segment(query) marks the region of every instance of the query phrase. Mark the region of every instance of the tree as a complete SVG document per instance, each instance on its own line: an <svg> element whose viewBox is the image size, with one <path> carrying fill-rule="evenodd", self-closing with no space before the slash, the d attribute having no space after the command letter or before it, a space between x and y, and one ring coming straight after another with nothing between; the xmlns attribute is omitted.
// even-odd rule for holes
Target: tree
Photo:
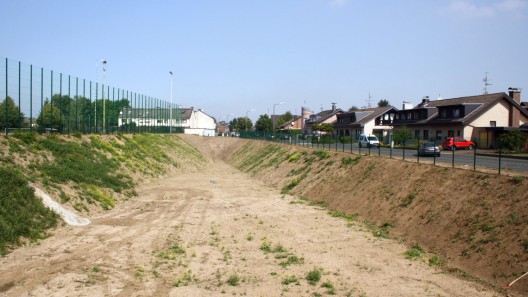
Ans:
<svg viewBox="0 0 528 297"><path fill-rule="evenodd" d="M47 129L51 129L59 131L63 128L65 123L65 119L61 115L60 109L55 106L52 107L48 100L46 100L44 106L36 120L36 124L38 125L39 132L43 132Z"/></svg>
<svg viewBox="0 0 528 297"><path fill-rule="evenodd" d="M348 111L351 112L352 111L356 111L360 109L356 106L351 106Z"/></svg>
<svg viewBox="0 0 528 297"><path fill-rule="evenodd" d="M378 107L386 107L390 106L390 104L388 100L382 99L378 101Z"/></svg>
<svg viewBox="0 0 528 297"><path fill-rule="evenodd" d="M403 145L405 145L406 141L412 138L411 130L406 127L407 126L402 126L394 131L394 139L395 143Z"/></svg>
<svg viewBox="0 0 528 297"><path fill-rule="evenodd" d="M247 131L252 129L253 128L253 124L251 120L247 117L240 117L236 119L236 124L234 124L234 127L236 131ZM235 121L234 119L233 121Z"/></svg>
<svg viewBox="0 0 528 297"><path fill-rule="evenodd" d="M280 116L277 122L277 127L279 127L283 125L283 124L288 122L292 120L293 118L292 112L288 111L287 112Z"/></svg>
<svg viewBox="0 0 528 297"><path fill-rule="evenodd" d="M500 149L507 149L510 151L522 149L525 145L526 141L526 136L522 131L518 130L511 130L501 135L498 140L499 140Z"/></svg>
<svg viewBox="0 0 528 297"><path fill-rule="evenodd" d="M3 132L7 128L20 128L23 117L24 119L24 113L20 112L19 107L17 107L13 99L8 96L0 105L0 127ZM7 119L6 116L6 105L7 107Z"/></svg>
<svg viewBox="0 0 528 297"><path fill-rule="evenodd" d="M258 131L271 131L272 129L272 122L270 117L266 114L262 115L260 115L259 119L256 121L255 126L255 130Z"/></svg>
<svg viewBox="0 0 528 297"><path fill-rule="evenodd" d="M312 130L316 131L327 132L332 133L334 129L333 125L329 123L320 123L322 124L317 123L312 126Z"/></svg>

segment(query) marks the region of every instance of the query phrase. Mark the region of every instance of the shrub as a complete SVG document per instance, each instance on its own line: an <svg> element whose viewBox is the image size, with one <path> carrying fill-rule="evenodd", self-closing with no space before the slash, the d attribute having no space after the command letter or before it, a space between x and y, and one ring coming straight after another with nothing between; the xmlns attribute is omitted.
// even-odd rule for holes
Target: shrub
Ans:
<svg viewBox="0 0 528 297"><path fill-rule="evenodd" d="M317 282L319 282L321 278L321 270L317 268L314 268L314 269L308 272L306 276L307 281L313 286L317 284Z"/></svg>

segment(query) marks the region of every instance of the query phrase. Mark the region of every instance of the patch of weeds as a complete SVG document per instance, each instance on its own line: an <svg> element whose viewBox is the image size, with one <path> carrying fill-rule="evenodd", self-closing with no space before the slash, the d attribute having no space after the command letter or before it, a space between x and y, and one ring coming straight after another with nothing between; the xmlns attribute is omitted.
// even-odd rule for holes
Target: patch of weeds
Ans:
<svg viewBox="0 0 528 297"><path fill-rule="evenodd" d="M330 295L334 295L336 294L336 290L334 286L330 280L324 281L321 285L322 288L326 288L327 290L327 294Z"/></svg>
<svg viewBox="0 0 528 297"><path fill-rule="evenodd" d="M307 172L305 172L305 173L290 182L290 183L283 187L282 191L281 189L281 194L286 194L295 187L307 176Z"/></svg>
<svg viewBox="0 0 528 297"><path fill-rule="evenodd" d="M447 262L439 256L437 255L435 255L429 259L428 263L430 267L440 267L442 266Z"/></svg>
<svg viewBox="0 0 528 297"><path fill-rule="evenodd" d="M524 179L523 177L519 176L514 176L509 179L510 182L516 185L521 185L523 183Z"/></svg>
<svg viewBox="0 0 528 297"><path fill-rule="evenodd" d="M417 196L413 193L410 193L402 202L400 205L402 207L406 207L410 205L414 200L416 197Z"/></svg>
<svg viewBox="0 0 528 297"><path fill-rule="evenodd" d="M240 280L238 275L239 274L235 273L233 274L228 278L227 283L232 286L236 286L238 285Z"/></svg>
<svg viewBox="0 0 528 297"><path fill-rule="evenodd" d="M283 253L287 252L287 249L283 246L281 245L283 244L278 244L273 248L273 252L276 253Z"/></svg>
<svg viewBox="0 0 528 297"><path fill-rule="evenodd" d="M312 201L312 199L309 203L310 206L317 206L321 207L326 208L329 206L329 203L325 201Z"/></svg>
<svg viewBox="0 0 528 297"><path fill-rule="evenodd" d="M294 283L298 285L299 285L299 282L296 276L294 275L287 275L282 279L281 284L286 285L290 285L288 284Z"/></svg>
<svg viewBox="0 0 528 297"><path fill-rule="evenodd" d="M286 261L281 262L280 264L282 267L286 267L290 265L297 264L303 264L304 262L304 258L300 258L294 255L289 255L291 256L288 256Z"/></svg>
<svg viewBox="0 0 528 297"><path fill-rule="evenodd" d="M425 252L423 248L417 243L416 243L411 247L412 248L404 253L406 257L406 258L411 259L419 258L421 259L425 254Z"/></svg>
<svg viewBox="0 0 528 297"><path fill-rule="evenodd" d="M320 281L322 272L322 269L318 268L314 268L313 270L309 271L306 275L306 279L309 283L310 285L314 286Z"/></svg>
<svg viewBox="0 0 528 297"><path fill-rule="evenodd" d="M139 279L142 279L144 276L144 272L145 274L144 268L142 267L137 266L135 270L135 277Z"/></svg>
<svg viewBox="0 0 528 297"><path fill-rule="evenodd" d="M361 156L357 155L359 156L357 156L353 158L349 156L344 156L341 160L341 165L344 166L350 165L354 165L358 164L361 159Z"/></svg>
<svg viewBox="0 0 528 297"><path fill-rule="evenodd" d="M383 225L379 227L379 229L373 231L373 235L376 237L383 238L389 238L389 234L390 230L393 226L392 224L388 223L384 223Z"/></svg>
<svg viewBox="0 0 528 297"><path fill-rule="evenodd" d="M173 245L173 246L169 248L165 251L159 252L157 256L164 259L169 260L174 260L178 258L179 258L180 255L185 254L185 250L181 247L178 245Z"/></svg>
<svg viewBox="0 0 528 297"><path fill-rule="evenodd" d="M324 150L317 150L312 153L317 156L320 160L321 159L329 158L331 155L328 151Z"/></svg>
<svg viewBox="0 0 528 297"><path fill-rule="evenodd" d="M262 251L265 253L270 253L272 249L271 248L271 242L269 240L265 239L264 239L261 244L260 249Z"/></svg>
<svg viewBox="0 0 528 297"><path fill-rule="evenodd" d="M184 274L179 275L173 284L174 287L186 286L190 284L194 279L197 279L192 275L192 271L190 270L187 271L183 273Z"/></svg>
<svg viewBox="0 0 528 297"><path fill-rule="evenodd" d="M250 232L250 234L249 232L246 236L246 238L248 241L252 241L254 238L254 234Z"/></svg>
<svg viewBox="0 0 528 297"><path fill-rule="evenodd" d="M32 132L17 130L15 130L12 136L20 140L24 143L26 144L30 144L35 142L37 137L37 133L30 131Z"/></svg>
<svg viewBox="0 0 528 297"><path fill-rule="evenodd" d="M293 154L288 157L288 162L295 162L301 158L302 154L299 152L297 152Z"/></svg>
<svg viewBox="0 0 528 297"><path fill-rule="evenodd" d="M480 226L480 230L484 232L489 232L494 230L495 228L492 224L488 223L485 223Z"/></svg>

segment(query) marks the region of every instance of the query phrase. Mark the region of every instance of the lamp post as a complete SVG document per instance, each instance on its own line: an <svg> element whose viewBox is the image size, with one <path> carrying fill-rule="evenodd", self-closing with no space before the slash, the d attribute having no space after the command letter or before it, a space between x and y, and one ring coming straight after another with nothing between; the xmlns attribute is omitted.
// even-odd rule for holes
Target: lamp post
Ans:
<svg viewBox="0 0 528 297"><path fill-rule="evenodd" d="M171 94L170 97L170 126L169 133L172 134L172 113L173 95L173 72L171 71L169 71L170 75Z"/></svg>
<svg viewBox="0 0 528 297"><path fill-rule="evenodd" d="M281 102L279 103L273 104L273 113L272 117L275 115L275 108L277 105L281 105L287 102ZM275 130L275 121L272 119L272 131L274 134Z"/></svg>
<svg viewBox="0 0 528 297"><path fill-rule="evenodd" d="M102 130L103 128L103 134L107 133L106 132L106 127L105 122L106 118L105 109L106 104L105 103L105 96L104 92L106 76L106 67L107 61L103 59L101 62L102 62L103 76L102 92L103 110L103 125Z"/></svg>
<svg viewBox="0 0 528 297"><path fill-rule="evenodd" d="M229 114L227 115L226 116L227 126L230 133L231 131L229 125L229 116L235 115L233 114Z"/></svg>
<svg viewBox="0 0 528 297"><path fill-rule="evenodd" d="M251 112L255 111L255 109L251 109L251 110L246 111L246 118L245 129L247 132L248 128L248 123L249 119L248 117L248 113Z"/></svg>

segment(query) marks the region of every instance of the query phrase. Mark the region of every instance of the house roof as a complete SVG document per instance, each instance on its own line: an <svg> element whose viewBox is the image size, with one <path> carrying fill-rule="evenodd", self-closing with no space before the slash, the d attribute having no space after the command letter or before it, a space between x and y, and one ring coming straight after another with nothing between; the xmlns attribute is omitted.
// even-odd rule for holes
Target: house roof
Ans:
<svg viewBox="0 0 528 297"><path fill-rule="evenodd" d="M337 114L342 113L343 113L343 110L339 108L335 108L337 109L325 110L320 112L314 115L311 115L309 119L307 119L306 123L312 124L314 123L318 123L322 122L331 117ZM313 121L312 119L313 116Z"/></svg>
<svg viewBox="0 0 528 297"><path fill-rule="evenodd" d="M426 122L433 124L465 124L469 123L480 116L487 111L497 103L504 100L518 108L524 115L528 117L528 111L522 108L522 106L505 93L495 93L489 94L455 98L423 102L419 104L414 108L409 110L414 110L434 108L437 111L433 113L426 119L414 122L414 124L421 124ZM458 118L449 118L447 119L439 117L438 112L439 108L446 107L449 106L462 106L466 112L464 117Z"/></svg>
<svg viewBox="0 0 528 297"><path fill-rule="evenodd" d="M345 117L350 116L354 114L357 120L352 123L341 124L337 123L334 125L337 127L362 127L367 123L381 115L382 115L391 110L397 110L396 108L391 106L381 107L362 109L354 111L343 113L338 115L338 117Z"/></svg>

